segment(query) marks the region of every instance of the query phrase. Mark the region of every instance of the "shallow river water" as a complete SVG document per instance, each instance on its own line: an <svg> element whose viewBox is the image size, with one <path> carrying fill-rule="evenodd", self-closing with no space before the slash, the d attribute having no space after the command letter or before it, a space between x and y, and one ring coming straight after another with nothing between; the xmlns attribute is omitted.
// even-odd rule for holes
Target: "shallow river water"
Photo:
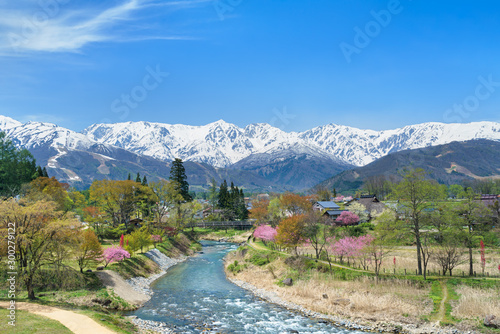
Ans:
<svg viewBox="0 0 500 334"><path fill-rule="evenodd" d="M233 284L226 279L223 268L223 258L228 252L237 248L235 244L207 241L202 241L203 253L193 257L169 269L166 275L154 282L152 286L154 293L153 298L141 308L130 314L143 319L166 322L179 333L326 333L362 333L341 328L309 318L300 314L257 298L249 292Z"/></svg>

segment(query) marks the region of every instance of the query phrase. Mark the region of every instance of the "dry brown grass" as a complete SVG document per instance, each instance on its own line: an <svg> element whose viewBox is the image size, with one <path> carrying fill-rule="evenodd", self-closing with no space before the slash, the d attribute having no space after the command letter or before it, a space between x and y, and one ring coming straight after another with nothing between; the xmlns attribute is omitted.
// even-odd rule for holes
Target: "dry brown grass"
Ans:
<svg viewBox="0 0 500 334"><path fill-rule="evenodd" d="M456 317L469 319L478 318L483 318L487 315L494 315L500 319L500 282L499 285L496 289L482 289L465 286L461 286L455 290L460 296L458 302L454 308L452 315Z"/></svg>
<svg viewBox="0 0 500 334"><path fill-rule="evenodd" d="M287 267L282 260L278 260L266 266L259 267L248 264L248 269L234 276L237 279L245 281L261 289L274 292L278 297L317 312L342 316L348 318L369 320L409 322L418 322L421 315L429 314L432 310L432 303L428 297L428 288L420 288L410 281L403 280L383 281L376 283L371 279L366 277L351 281L334 280L330 275L316 272L307 280L300 280L290 287L280 287L275 284L276 280L273 276L284 278L287 272ZM233 254L228 259L228 263L238 260L239 262L243 261L241 254ZM323 298L324 293L329 298Z"/></svg>
<svg viewBox="0 0 500 334"><path fill-rule="evenodd" d="M416 247L405 246L405 247L396 247L383 262L381 268L381 272L382 272L393 273L395 268L397 274L403 274L406 268L408 274L415 273L417 266L417 262ZM488 273L492 277L500 277L500 272L498 268L500 264L500 249L488 249L487 247L485 254L486 261L485 268L485 274ZM464 255L464 263L456 267L453 271L453 276L462 276L462 271L467 275L469 271L468 253L468 249L463 249ZM474 270L480 275L482 271L480 264L480 253L478 249L474 249L473 252ZM436 274L443 269L435 263L432 258L427 268L432 274ZM314 254L314 249L303 247L299 249L301 254ZM396 257L396 266L393 262L394 257ZM356 262L356 268L359 266Z"/></svg>

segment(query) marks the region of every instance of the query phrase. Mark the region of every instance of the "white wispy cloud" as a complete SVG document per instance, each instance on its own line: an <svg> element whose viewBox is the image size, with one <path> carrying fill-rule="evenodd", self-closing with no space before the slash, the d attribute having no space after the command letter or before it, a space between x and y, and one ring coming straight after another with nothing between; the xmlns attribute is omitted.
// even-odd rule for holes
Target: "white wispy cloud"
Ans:
<svg viewBox="0 0 500 334"><path fill-rule="evenodd" d="M204 0L164 2L159 2L151 0L125 0L117 5L103 9L94 7L78 8L61 4L54 0L52 7L36 7L29 10L16 7L1 9L0 24L0 55L21 55L32 52L80 52L84 46L93 43L109 41L118 42L154 39L191 39L180 35L159 35L157 31L139 31L140 35L136 34L134 23L141 19L141 11L149 8L170 6L175 9L189 8L208 1Z"/></svg>

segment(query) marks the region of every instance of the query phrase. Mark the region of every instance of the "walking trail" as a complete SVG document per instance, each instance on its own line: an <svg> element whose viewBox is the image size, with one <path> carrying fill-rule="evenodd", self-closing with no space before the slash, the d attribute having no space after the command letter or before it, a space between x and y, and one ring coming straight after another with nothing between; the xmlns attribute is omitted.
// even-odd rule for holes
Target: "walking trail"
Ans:
<svg viewBox="0 0 500 334"><path fill-rule="evenodd" d="M440 306L437 317L438 317L437 321L439 323L445 320L446 312L446 304L448 301L448 290L447 286L446 281L440 281L440 283L442 290L442 299L440 305Z"/></svg>
<svg viewBox="0 0 500 334"><path fill-rule="evenodd" d="M117 334L114 332L99 324L87 316L78 313L44 305L21 302L16 302L16 309L27 311L39 315L45 316L58 321L74 333L77 334ZM6 308L11 304L8 302L0 301L0 307Z"/></svg>

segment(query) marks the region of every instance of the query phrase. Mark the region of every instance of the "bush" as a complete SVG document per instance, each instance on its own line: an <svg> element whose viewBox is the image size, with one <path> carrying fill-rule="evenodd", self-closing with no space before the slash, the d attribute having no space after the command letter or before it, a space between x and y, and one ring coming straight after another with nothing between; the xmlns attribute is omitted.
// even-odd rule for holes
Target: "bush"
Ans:
<svg viewBox="0 0 500 334"><path fill-rule="evenodd" d="M369 229L369 231L373 231L375 227L376 226L372 223L366 222L362 223L359 226L368 231Z"/></svg>
<svg viewBox="0 0 500 334"><path fill-rule="evenodd" d="M126 232L126 230L119 227L108 227L106 228L98 229L97 234L100 239L107 239L116 240L120 238L122 234Z"/></svg>
<svg viewBox="0 0 500 334"><path fill-rule="evenodd" d="M253 264L258 266L262 266L267 264L270 263L269 257L268 256L264 256L260 254L253 254L247 261Z"/></svg>
<svg viewBox="0 0 500 334"><path fill-rule="evenodd" d="M240 272L245 268L246 268L246 265L240 265L236 259L234 262L234 263L231 264L226 268L235 275Z"/></svg>

